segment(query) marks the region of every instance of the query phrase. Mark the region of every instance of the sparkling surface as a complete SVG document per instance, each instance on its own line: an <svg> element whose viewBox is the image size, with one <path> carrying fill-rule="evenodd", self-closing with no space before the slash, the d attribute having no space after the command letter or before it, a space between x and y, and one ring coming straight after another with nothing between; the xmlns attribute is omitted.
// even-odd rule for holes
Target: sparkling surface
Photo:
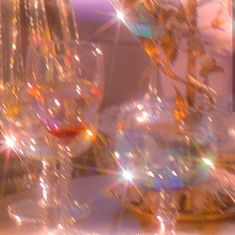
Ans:
<svg viewBox="0 0 235 235"><path fill-rule="evenodd" d="M101 235L111 235L115 234L122 235L145 235L156 234L151 230L157 228L146 225L144 226L132 215L126 213L115 198L108 198L105 195L106 190L117 182L116 177L102 176L93 176L89 177L81 177L73 181L73 195L82 202L90 202L92 213L86 220L81 220L78 226L81 230L92 234L95 232ZM232 235L235 228L235 224L234 220L220 221L202 223L190 224L180 224L176 226L176 235L207 235L211 234L222 235ZM11 221L6 212L6 207L9 202L9 198L1 198L0 203L1 212L0 213L1 222L0 227L0 235L46 235L42 227L30 225L30 224L19 226L15 223ZM31 198L40 194L35 188L35 191L26 192L22 194L18 194L12 195L11 201L14 200L19 200L22 198Z"/></svg>

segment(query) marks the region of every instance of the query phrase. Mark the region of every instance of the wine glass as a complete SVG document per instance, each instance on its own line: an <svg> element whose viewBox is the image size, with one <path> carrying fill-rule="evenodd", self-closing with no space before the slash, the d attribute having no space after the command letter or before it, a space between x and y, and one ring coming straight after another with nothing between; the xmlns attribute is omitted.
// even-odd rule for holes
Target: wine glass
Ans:
<svg viewBox="0 0 235 235"><path fill-rule="evenodd" d="M115 156L118 156L117 160L121 172L120 174L127 185L131 189L141 192L143 197L145 191L153 191L156 197L151 199L155 204L151 211L155 212L155 218L160 224L160 234L174 234L176 221L178 214L178 200L175 196L180 190L189 189L195 185L206 182L209 178L211 167L204 163L212 163L216 157L216 147L215 140L209 126L210 118L205 118L193 131L187 132L187 128L184 128L174 121L172 111L174 104L169 101L162 101L161 111L153 113L153 109L148 109L137 102L122 106L117 127L117 132L115 140ZM154 106L151 102L147 106ZM152 207L151 203L145 206Z"/></svg>
<svg viewBox="0 0 235 235"><path fill-rule="evenodd" d="M45 182L41 180L43 195L43 199L37 205L38 210L34 211L34 215L40 211L45 212L48 205L46 202L53 201L53 206L50 204L48 213L57 221L61 228L67 228L75 219L80 218L87 213L87 208L80 205L72 200L70 188L71 170L71 156L81 153L87 149L94 138L95 134L96 120L97 111L102 100L103 87L102 76L102 53L100 49L89 43L65 42L59 42L49 45L41 45L30 47L27 60L27 71L24 78L17 83L11 84L11 89L6 89L1 102L8 104L2 111L5 122L8 127L4 129L9 133L15 133L10 135L17 144L14 150L22 154L43 158L43 170ZM11 211L16 218L26 218L33 214L32 212L25 216L21 206L19 207L14 207ZM54 171L50 159L57 159L56 155L59 155L60 172ZM58 198L58 186L64 192ZM14 136L20 134L18 138ZM44 219L39 216L40 220Z"/></svg>
<svg viewBox="0 0 235 235"><path fill-rule="evenodd" d="M67 231L74 219L72 212L75 208L71 202L72 198L71 191L71 165L72 150L71 146L77 145L76 148L82 148L84 144L83 140L87 134L94 135L96 122L95 118L102 100L103 86L101 64L102 52L93 45L87 43L67 42L55 42L51 47L43 46L34 49L28 59L28 68L29 73L27 77L29 79L28 86L28 94L32 97L35 114L39 119L46 132L50 133L50 139L58 146L58 151L60 170L59 182L62 193L59 199L61 213L59 219L59 223L60 227ZM77 209L78 213L82 212Z"/></svg>
<svg viewBox="0 0 235 235"><path fill-rule="evenodd" d="M48 133L44 129L35 113L34 107L31 105L29 96L24 94L25 92L25 83L17 86L19 90L19 97L13 95L15 92L15 86L7 86L2 92L2 114L2 133L8 147L12 148L14 152L24 160L26 157L35 161L41 161L41 174L39 182L42 190L42 195L40 198L36 197L21 200L10 205L8 209L10 217L20 223L30 222L31 223L42 223L47 225L51 225L56 223L58 219L59 203L58 187L59 173L58 165L57 146L52 141ZM92 136L88 133L84 134L83 138L79 140L81 144L77 145L75 141L69 145L73 156L77 156L87 150L94 139L95 130L90 129ZM81 219L89 214L88 205L80 205L74 200L74 207L79 209L79 214L74 208L73 212L75 219Z"/></svg>

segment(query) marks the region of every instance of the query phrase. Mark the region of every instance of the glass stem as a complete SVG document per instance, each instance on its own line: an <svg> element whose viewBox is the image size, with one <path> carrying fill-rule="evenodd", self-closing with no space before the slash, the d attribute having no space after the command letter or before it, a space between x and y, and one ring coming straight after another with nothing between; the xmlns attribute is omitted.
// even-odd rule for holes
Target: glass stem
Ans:
<svg viewBox="0 0 235 235"><path fill-rule="evenodd" d="M60 203L60 215L59 222L60 226L64 229L66 229L70 228L73 224L73 219L71 215L70 208L70 207L72 200L71 188L72 170L72 165L71 154L70 150L66 145L66 144L61 143L63 144L59 144L59 154L60 174Z"/></svg>
<svg viewBox="0 0 235 235"><path fill-rule="evenodd" d="M157 217L160 223L160 235L175 235L175 228L177 213L178 212L177 209L175 202L175 198L174 197L173 192L165 191L166 190L161 190L160 193L160 198L158 211L158 215Z"/></svg>
<svg viewBox="0 0 235 235"><path fill-rule="evenodd" d="M56 164L56 162L43 160L42 163L42 173L40 179L40 183L42 190L42 197L41 201L42 211L42 220L43 224L48 225L56 224L58 221L56 210L58 203L57 187L58 183L58 174Z"/></svg>

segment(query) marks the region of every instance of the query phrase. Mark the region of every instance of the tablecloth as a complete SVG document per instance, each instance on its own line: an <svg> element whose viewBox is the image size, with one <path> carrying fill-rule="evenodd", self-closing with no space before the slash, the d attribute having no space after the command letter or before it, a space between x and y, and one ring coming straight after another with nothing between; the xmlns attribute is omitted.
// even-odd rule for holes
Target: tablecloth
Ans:
<svg viewBox="0 0 235 235"><path fill-rule="evenodd" d="M106 193L108 187L116 181L115 177L95 175L91 176L81 177L73 180L72 185L73 197L81 202L89 203L91 210L91 214L76 225L80 230L88 232L95 232L101 235L157 235L157 229L152 225L141 222L131 214L126 212L125 210L115 198L108 197ZM41 193L38 187L33 190L21 193L15 194L9 197L1 198L0 201L0 235L47 235L41 226L28 224L18 225L7 216L7 207L10 203L18 201L25 198L40 198ZM231 235L235 234L235 218L229 220L213 222L195 223L181 223L177 225L176 231L176 235Z"/></svg>

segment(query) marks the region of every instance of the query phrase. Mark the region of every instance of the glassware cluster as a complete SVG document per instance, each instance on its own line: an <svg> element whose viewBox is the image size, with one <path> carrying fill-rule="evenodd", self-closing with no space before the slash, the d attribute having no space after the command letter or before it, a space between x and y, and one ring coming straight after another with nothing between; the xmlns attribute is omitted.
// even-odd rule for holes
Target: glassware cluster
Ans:
<svg viewBox="0 0 235 235"><path fill-rule="evenodd" d="M71 190L72 168L72 157L78 156L89 148L96 135L97 129L97 117L103 96L103 53L94 44L80 41L70 0L0 0L0 48L2 53L0 58L1 90L0 100L1 104L1 132L8 144L18 155L39 160L42 164L42 174L40 178L42 197L15 203L9 206L10 217L22 222L42 223L48 226L57 226L56 234L85 234L73 226L76 221L89 214L89 208L74 201ZM176 87L176 100L164 100L158 86L160 77L150 79L147 92L142 99L122 106L115 129L114 146L115 155L123 178L136 188L143 188L159 192L160 196L155 206L156 218L160 223L160 233L174 234L174 227L178 213L176 202L172 192L207 182L210 175L217 176L213 162L217 159L216 139L213 130L213 120L211 113L215 98L214 92L209 86L209 73L222 71L211 56L203 65L200 75L205 79L203 84L196 79L196 61L205 52L201 42L196 22L196 0L182 1L127 1L113 0L114 6L126 14L125 23L131 31L140 41L146 52L161 71L170 78L184 84L187 89L185 98ZM178 53L178 45L187 33L191 35L187 37L188 49L188 64L186 80L175 74L172 64ZM151 64L146 71L147 79L155 67ZM175 22L170 18L175 16Z"/></svg>

